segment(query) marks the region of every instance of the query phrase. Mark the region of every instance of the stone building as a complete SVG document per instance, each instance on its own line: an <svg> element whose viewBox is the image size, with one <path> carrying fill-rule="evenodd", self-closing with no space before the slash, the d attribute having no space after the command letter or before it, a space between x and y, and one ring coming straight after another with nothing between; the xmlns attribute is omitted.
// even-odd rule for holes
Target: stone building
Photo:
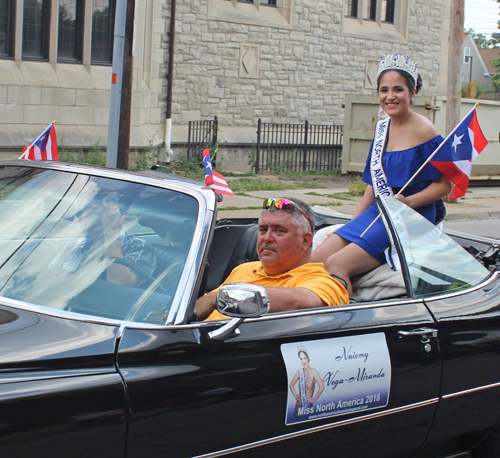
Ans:
<svg viewBox="0 0 500 458"><path fill-rule="evenodd" d="M382 55L395 52L408 53L417 62L424 81L422 95L445 95L451 0L177 0L172 115L172 147L177 154L185 150L188 121L218 118L220 146L226 146L226 152L241 150L255 142L256 121L287 123L342 124L344 116L343 105L346 93L374 94L377 65ZM109 37L100 41L95 36L113 25L101 18L113 9L114 0L2 0L11 7L7 24L0 18L0 148L4 151L17 151L54 119L58 121L58 137L68 147L87 147L99 139L106 146L111 72L109 57ZM131 148L162 144L165 133L165 106L171 0L139 0L134 61ZM26 20L28 3L49 6L42 22L44 41L30 54L25 51L29 45L23 32L33 26ZM64 16L80 37L71 55L61 44L65 22L60 19ZM66 8L75 5L74 14Z"/></svg>

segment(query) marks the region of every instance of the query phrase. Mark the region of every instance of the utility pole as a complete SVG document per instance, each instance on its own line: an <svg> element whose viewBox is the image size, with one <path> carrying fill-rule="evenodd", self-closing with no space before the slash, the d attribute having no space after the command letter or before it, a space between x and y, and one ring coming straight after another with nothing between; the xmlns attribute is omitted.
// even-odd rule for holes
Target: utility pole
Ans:
<svg viewBox="0 0 500 458"><path fill-rule="evenodd" d="M460 121L461 93L461 60L463 40L464 36L463 32L464 18L464 0L452 0L451 10L448 64L447 96L446 111L446 134L447 136ZM450 199L447 195L444 200L447 202L456 203L456 199Z"/></svg>
<svg viewBox="0 0 500 458"><path fill-rule="evenodd" d="M117 162L117 168L128 170L129 166L130 132L131 118L132 93L133 73L133 54L134 34L136 3L137 0L127 0L126 24L125 35L121 99L120 121L118 141Z"/></svg>
<svg viewBox="0 0 500 458"><path fill-rule="evenodd" d="M167 86L166 114L165 135L165 150L167 163L169 161L173 154L171 147L172 119L173 78L174 60L175 38L176 1L177 0L171 0L169 40L169 59L168 63Z"/></svg>
<svg viewBox="0 0 500 458"><path fill-rule="evenodd" d="M113 58L111 87L109 117L106 166L112 168L116 168L117 164L117 156L120 118L122 83L124 46L126 23L126 4L127 0L117 0L116 5L113 51Z"/></svg>
<svg viewBox="0 0 500 458"><path fill-rule="evenodd" d="M464 36L463 32L464 16L464 0L452 0L450 24L449 50L448 57L447 103L446 104L446 136L457 125L460 120L461 90L461 59L463 40Z"/></svg>

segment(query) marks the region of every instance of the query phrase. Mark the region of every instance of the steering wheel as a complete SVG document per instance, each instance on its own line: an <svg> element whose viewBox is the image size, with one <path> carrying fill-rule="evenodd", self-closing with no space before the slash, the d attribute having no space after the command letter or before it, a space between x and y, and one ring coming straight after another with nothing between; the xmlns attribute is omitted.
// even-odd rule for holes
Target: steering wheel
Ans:
<svg viewBox="0 0 500 458"><path fill-rule="evenodd" d="M126 321L135 321L135 318L139 315L143 308L148 306L146 299L150 296L145 293L141 297L134 305L125 318ZM161 274L159 275L158 279L154 280L161 288L164 292L165 290L162 285L158 283L167 276L171 279L169 283L172 283L172 277L170 274L175 271L177 267L184 265L178 261L172 265ZM174 278L177 280L177 277Z"/></svg>
<svg viewBox="0 0 500 458"><path fill-rule="evenodd" d="M155 280L153 276L151 275L140 266L126 259L118 257L110 257L109 259L114 263L122 265L130 269L134 274L139 281L139 278L147 282L147 287L151 286L152 284L156 283L155 288L157 287L163 294L168 295L168 294L161 284Z"/></svg>

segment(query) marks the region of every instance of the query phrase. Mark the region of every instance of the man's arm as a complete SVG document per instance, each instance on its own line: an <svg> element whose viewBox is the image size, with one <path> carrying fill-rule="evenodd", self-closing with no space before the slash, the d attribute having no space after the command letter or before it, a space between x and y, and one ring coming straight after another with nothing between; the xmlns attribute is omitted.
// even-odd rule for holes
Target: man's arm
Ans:
<svg viewBox="0 0 500 458"><path fill-rule="evenodd" d="M197 321L202 321L206 319L216 308L216 300L218 291L213 291L199 298L196 302L195 308L196 310L196 315Z"/></svg>
<svg viewBox="0 0 500 458"><path fill-rule="evenodd" d="M270 305L270 313L275 312L295 310L299 309L319 307L327 305L317 294L306 288L296 287L265 287L268 296ZM218 291L213 291L198 299L196 305L197 320L202 321L208 318L212 312L216 309L216 300Z"/></svg>
<svg viewBox="0 0 500 458"><path fill-rule="evenodd" d="M125 217L120 214L118 205L112 204L107 205L102 218L103 231L105 242L105 258L113 257L120 258L124 258L120 238L120 234L123 222ZM137 287L137 277L126 267L113 262L107 269L107 275L110 280L117 284Z"/></svg>
<svg viewBox="0 0 500 458"><path fill-rule="evenodd" d="M270 312L277 312L295 310L309 308L321 307L327 305L317 294L307 288L299 287L265 287L268 296L270 305Z"/></svg>

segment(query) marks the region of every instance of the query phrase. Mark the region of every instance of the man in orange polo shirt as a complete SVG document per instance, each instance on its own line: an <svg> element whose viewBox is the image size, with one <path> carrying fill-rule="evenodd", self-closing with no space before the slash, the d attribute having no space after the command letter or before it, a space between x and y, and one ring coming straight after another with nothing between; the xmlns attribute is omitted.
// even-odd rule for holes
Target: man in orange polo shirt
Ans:
<svg viewBox="0 0 500 458"><path fill-rule="evenodd" d="M323 263L311 263L310 259L315 219L313 210L303 202L297 199L280 198L280 199L265 199L259 222L259 232L257 240L257 251L260 261L245 263L235 268L223 284L236 283L250 283L265 287L270 302L270 312L276 312L344 304L349 302L348 292L342 282L332 277L324 268ZM228 319L215 309L218 288L199 299L196 304L197 316L198 320L205 320Z"/></svg>

